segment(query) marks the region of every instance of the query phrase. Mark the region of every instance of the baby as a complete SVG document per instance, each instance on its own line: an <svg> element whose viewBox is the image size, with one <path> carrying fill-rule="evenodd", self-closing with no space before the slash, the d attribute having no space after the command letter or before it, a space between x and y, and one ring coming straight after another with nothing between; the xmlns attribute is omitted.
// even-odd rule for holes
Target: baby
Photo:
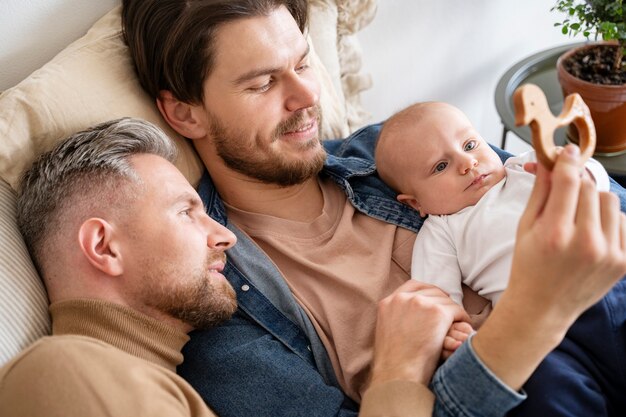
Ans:
<svg viewBox="0 0 626 417"><path fill-rule="evenodd" d="M449 104L438 102L428 102L413 105L399 112L385 122L378 141L375 156L379 176L398 193L397 200L419 211L421 216L428 216L416 238L413 253L411 274L413 278L436 285L446 291L455 302L462 304L462 283L495 304L508 283L518 222L525 208L534 184L534 175L524 170L525 163L536 162L534 151L510 158L503 164L497 153L490 147L460 110ZM564 359L552 352L525 386L530 398L516 411L522 415L561 415L554 409L572 405L572 398L577 397L580 402L590 404L593 390L583 386L592 377L568 370L571 358ZM611 321L609 312L601 311L589 323L581 319L573 327L584 328L582 339L590 337L604 338L606 343L616 338L611 332L601 333L601 321ZM454 323L444 343L442 357L447 358L473 331L468 323ZM585 169L600 191L608 191L610 183L607 173L597 161L589 160ZM598 401L598 408L574 407L578 415L607 415L599 411L604 406ZM552 386L561 383L566 378L580 378L577 389ZM561 396L550 393L550 399L544 398L547 386L552 391L563 392ZM580 353L577 364L589 362L587 354ZM610 367L599 372L613 373ZM531 393L536 388L543 396ZM620 323L623 333L626 325Z"/></svg>

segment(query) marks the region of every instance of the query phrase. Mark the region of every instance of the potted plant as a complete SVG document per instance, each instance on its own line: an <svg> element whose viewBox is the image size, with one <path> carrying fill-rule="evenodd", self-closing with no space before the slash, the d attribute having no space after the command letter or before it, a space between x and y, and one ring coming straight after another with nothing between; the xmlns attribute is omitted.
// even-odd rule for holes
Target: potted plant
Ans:
<svg viewBox="0 0 626 417"><path fill-rule="evenodd" d="M603 41L591 43L572 49L561 56L557 63L557 75L565 96L574 92L579 93L585 101L589 108L596 127L597 137L596 153L605 155L626 152L626 57L626 6L622 4L622 0L558 0L552 9L566 14L564 20L554 25L561 27L562 34L573 35L582 34L588 39L593 35L596 40L600 39ZM578 142L576 129L570 126L568 136L574 143Z"/></svg>

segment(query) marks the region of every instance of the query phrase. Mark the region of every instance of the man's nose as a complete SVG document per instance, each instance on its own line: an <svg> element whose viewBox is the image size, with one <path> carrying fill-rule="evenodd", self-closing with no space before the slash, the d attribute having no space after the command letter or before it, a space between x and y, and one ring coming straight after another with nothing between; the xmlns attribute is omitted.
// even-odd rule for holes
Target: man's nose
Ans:
<svg viewBox="0 0 626 417"><path fill-rule="evenodd" d="M288 111L292 112L313 107L319 103L320 87L318 82L314 75L304 76L298 74L294 74L287 80L285 105Z"/></svg>
<svg viewBox="0 0 626 417"><path fill-rule="evenodd" d="M237 240L236 236L229 230L214 220L207 216L209 224L207 236L207 246L212 249L215 249L224 251L234 246Z"/></svg>

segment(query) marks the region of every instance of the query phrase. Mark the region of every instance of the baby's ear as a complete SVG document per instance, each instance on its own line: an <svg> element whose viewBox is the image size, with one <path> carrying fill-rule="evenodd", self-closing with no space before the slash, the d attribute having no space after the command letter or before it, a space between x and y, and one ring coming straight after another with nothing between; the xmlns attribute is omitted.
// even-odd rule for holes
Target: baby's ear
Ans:
<svg viewBox="0 0 626 417"><path fill-rule="evenodd" d="M404 194L398 194L396 198L397 198L397 200L403 204L407 205L420 212L420 215L424 215L422 212L421 207L419 203L416 198L412 195Z"/></svg>

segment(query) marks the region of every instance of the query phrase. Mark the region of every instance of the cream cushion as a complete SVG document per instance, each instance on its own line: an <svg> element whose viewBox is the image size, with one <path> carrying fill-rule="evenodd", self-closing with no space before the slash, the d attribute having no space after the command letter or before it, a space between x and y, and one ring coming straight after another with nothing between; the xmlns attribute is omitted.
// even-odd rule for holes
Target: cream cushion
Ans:
<svg viewBox="0 0 626 417"><path fill-rule="evenodd" d="M339 118L345 123L343 134L334 137L345 137L350 133L364 125L370 119L370 115L363 108L360 101L360 93L365 90L371 88L372 82L370 75L361 72L361 56L362 52L357 37L357 32L369 24L375 16L377 7L376 0L309 0L309 26L312 42L339 97L337 101L340 105L337 113L333 113L330 117ZM340 124L335 119L331 123ZM326 110L323 117L328 117Z"/></svg>
<svg viewBox="0 0 626 417"><path fill-rule="evenodd" d="M0 366L40 337L49 332L50 326L47 308L47 299L43 285L39 278L30 258L16 223L16 200L15 193L6 182L0 180L0 307L0 362Z"/></svg>
<svg viewBox="0 0 626 417"><path fill-rule="evenodd" d="M4 138L0 151L0 176L15 189L22 170L29 166L37 155L50 149L55 143L73 133L101 122L125 116L139 117L157 124L177 142L180 152L176 165L194 186L199 180L203 167L190 142L173 131L161 117L151 98L143 91L137 80L130 56L121 36L120 6L108 13L91 28L86 35L74 42L41 68L17 85L0 95L0 137ZM321 105L324 112L322 134L325 139L344 137L349 133L344 96L335 89L339 82L334 82L315 52L315 42L312 41L311 63L321 83ZM316 21L316 26L310 33L325 34L324 24L327 20ZM326 55L330 61L337 50L335 45L334 52ZM336 28L336 21L329 21Z"/></svg>
<svg viewBox="0 0 626 417"><path fill-rule="evenodd" d="M15 189L21 172L32 163L36 156L50 149L59 141L73 133L101 122L125 116L139 117L157 124L176 140L180 151L177 167L190 179L197 179L201 173L201 162L188 143L166 125L149 96L143 92L135 76L130 57L121 37L120 6L99 20L84 36L73 43L19 84L0 95L0 136L3 140L0 150L0 176Z"/></svg>

